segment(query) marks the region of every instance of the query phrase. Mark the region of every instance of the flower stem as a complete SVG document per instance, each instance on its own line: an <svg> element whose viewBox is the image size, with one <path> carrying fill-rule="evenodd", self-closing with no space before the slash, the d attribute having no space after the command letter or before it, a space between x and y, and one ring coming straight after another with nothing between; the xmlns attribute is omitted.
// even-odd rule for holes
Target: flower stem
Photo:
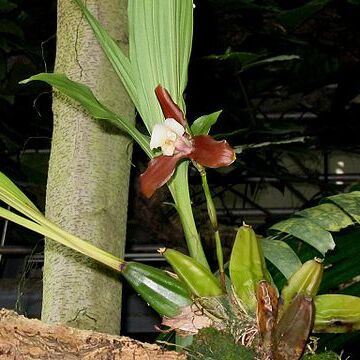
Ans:
<svg viewBox="0 0 360 360"><path fill-rule="evenodd" d="M217 215L216 210L207 181L207 178L205 169L197 164L197 167L200 173L202 181L202 185L206 199L207 208L210 221L213 229L216 248L216 254L219 268L221 285L225 291L225 277L223 261L223 252L220 235L218 227Z"/></svg>
<svg viewBox="0 0 360 360"><path fill-rule="evenodd" d="M190 196L188 180L188 162L184 161L177 168L176 173L172 180L168 184L170 190L174 200L181 222L184 232L190 256L205 266L210 269L204 252L199 234L194 220Z"/></svg>

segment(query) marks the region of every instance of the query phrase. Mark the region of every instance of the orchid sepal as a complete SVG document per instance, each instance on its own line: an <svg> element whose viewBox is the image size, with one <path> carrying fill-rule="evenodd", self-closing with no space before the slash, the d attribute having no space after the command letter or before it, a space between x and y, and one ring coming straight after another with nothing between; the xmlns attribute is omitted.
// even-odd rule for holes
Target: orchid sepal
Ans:
<svg viewBox="0 0 360 360"><path fill-rule="evenodd" d="M176 155L171 156L161 155L151 159L145 172L140 175L140 188L145 197L149 198L153 195L155 191L166 183L172 176L175 171L176 165L178 161L185 157L183 154L179 153Z"/></svg>
<svg viewBox="0 0 360 360"><path fill-rule="evenodd" d="M182 111L179 107L172 99L168 91L163 87L159 84L155 89L155 93L165 118L172 118L174 119L185 128L187 127L187 122Z"/></svg>
<svg viewBox="0 0 360 360"><path fill-rule="evenodd" d="M191 160L195 161L201 165L205 167L216 168L221 167L225 167L231 165L235 161L236 157L235 152L227 142L226 140L218 141L214 139L208 135L200 135L192 137L193 150L189 157Z"/></svg>

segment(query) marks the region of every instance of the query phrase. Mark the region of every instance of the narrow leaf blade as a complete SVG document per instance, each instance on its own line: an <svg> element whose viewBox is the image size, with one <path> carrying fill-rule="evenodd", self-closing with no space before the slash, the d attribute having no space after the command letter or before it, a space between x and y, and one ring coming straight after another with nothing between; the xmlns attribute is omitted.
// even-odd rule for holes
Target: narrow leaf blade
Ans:
<svg viewBox="0 0 360 360"><path fill-rule="evenodd" d="M1 172L0 173L0 186L1 190L5 190L6 191L12 195L19 201L24 203L32 208L37 211L38 211L36 207L26 195L9 179L6 175Z"/></svg>
<svg viewBox="0 0 360 360"><path fill-rule="evenodd" d="M97 119L102 119L107 120L115 126L129 134L144 150L149 156L152 156L149 146L149 140L144 135L140 133L130 121L123 119L115 113L108 109L106 106L99 102L90 89L84 85L69 79L64 74L42 73L33 76L23 81L20 83L25 84L31 81L38 80L43 81L54 87L67 96L78 102L88 111L90 115Z"/></svg>
<svg viewBox="0 0 360 360"><path fill-rule="evenodd" d="M135 106L138 107L138 100L136 91L135 86L134 76L131 65L127 57L101 24L97 20L89 11L81 0L74 0L81 10L86 18L106 56L111 64L114 70L118 76L121 80L124 86L132 100Z"/></svg>

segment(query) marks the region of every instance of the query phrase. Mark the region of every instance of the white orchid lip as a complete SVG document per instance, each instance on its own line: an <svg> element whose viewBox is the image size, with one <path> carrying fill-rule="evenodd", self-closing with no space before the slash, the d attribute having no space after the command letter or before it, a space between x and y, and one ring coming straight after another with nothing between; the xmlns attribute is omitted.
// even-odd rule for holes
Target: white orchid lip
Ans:
<svg viewBox="0 0 360 360"><path fill-rule="evenodd" d="M153 149L161 147L163 155L170 156L174 155L177 146L183 143L183 139L185 132L184 127L180 124L173 118L167 118L163 123L155 125L151 136L150 144L150 148Z"/></svg>

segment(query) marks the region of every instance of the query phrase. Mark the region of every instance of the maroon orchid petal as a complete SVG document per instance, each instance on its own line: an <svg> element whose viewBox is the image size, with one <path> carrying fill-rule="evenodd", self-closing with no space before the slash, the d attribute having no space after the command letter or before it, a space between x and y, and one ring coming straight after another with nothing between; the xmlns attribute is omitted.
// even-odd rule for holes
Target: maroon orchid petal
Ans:
<svg viewBox="0 0 360 360"><path fill-rule="evenodd" d="M145 172L140 175L140 184L141 192L148 198L150 198L156 190L162 186L170 179L173 174L175 170L176 164L181 158L186 157L181 153L171 156L161 155L152 159L151 159Z"/></svg>
<svg viewBox="0 0 360 360"><path fill-rule="evenodd" d="M155 92L165 118L173 118L183 126L185 127L187 124L183 113L179 107L172 99L168 91L160 85L158 85L155 90Z"/></svg>
<svg viewBox="0 0 360 360"><path fill-rule="evenodd" d="M233 162L236 158L235 152L225 140L221 141L217 141L208 135L200 135L192 138L193 146L193 150L189 157L193 160L206 167L214 168L228 166Z"/></svg>

